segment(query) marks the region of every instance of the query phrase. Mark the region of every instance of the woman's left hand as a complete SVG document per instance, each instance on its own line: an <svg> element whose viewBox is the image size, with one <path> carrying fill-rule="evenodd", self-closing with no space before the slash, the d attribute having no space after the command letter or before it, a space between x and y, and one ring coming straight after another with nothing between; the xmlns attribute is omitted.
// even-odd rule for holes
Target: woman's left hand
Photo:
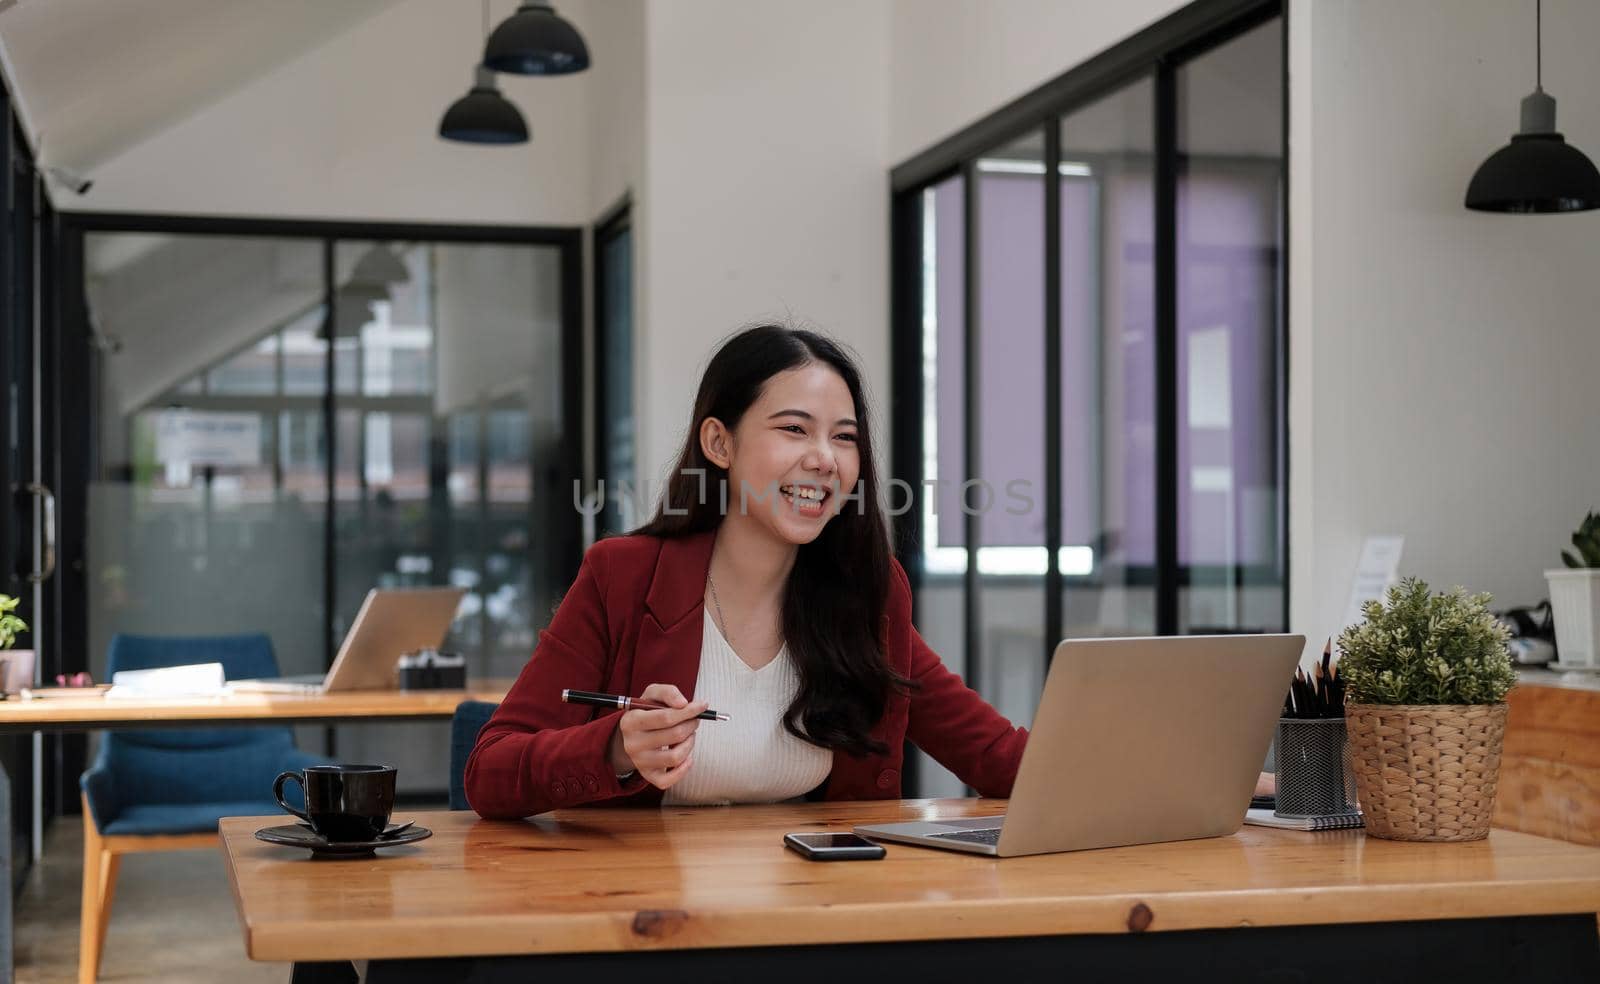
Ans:
<svg viewBox="0 0 1600 984"><path fill-rule="evenodd" d="M1275 795L1276 783L1275 773L1263 772L1259 774L1257 783L1255 788L1254 795L1259 796Z"/></svg>

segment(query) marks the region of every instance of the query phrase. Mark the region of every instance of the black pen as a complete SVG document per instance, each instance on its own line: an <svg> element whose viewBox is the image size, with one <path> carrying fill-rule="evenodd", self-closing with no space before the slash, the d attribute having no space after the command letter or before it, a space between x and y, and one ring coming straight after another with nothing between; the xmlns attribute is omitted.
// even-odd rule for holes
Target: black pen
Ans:
<svg viewBox="0 0 1600 984"><path fill-rule="evenodd" d="M567 689L563 689L561 696L562 702L628 709L674 709L667 705L640 698ZM731 721L730 715L709 709L695 716L699 719L722 721Z"/></svg>

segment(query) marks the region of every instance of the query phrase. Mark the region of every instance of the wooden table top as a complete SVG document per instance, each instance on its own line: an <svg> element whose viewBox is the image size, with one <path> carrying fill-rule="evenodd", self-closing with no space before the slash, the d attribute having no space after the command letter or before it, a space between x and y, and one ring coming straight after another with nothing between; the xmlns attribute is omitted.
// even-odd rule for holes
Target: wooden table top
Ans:
<svg viewBox="0 0 1600 984"><path fill-rule="evenodd" d="M250 958L281 961L402 958L892 941L1593 912L1600 909L1600 849L1495 829L1486 841L1464 844L1414 844L1367 838L1357 830L1311 834L1248 826L1231 836L1195 841L1004 859L889 844L884 861L812 863L781 847L784 832L849 829L855 823L1003 813L1005 800L909 800L714 808L562 810L517 822L483 821L471 812L397 812L434 831L432 838L361 860L311 860L308 852L255 841L253 832L284 817L223 819L220 838Z"/></svg>
<svg viewBox="0 0 1600 984"><path fill-rule="evenodd" d="M84 730L108 727L152 727L180 724L362 720L394 720L448 718L463 700L501 701L511 684L511 680L488 680L464 690L352 691L329 694L287 694L241 693L223 697L109 698L100 695L44 698L25 700L13 697L0 703L0 733L61 730Z"/></svg>

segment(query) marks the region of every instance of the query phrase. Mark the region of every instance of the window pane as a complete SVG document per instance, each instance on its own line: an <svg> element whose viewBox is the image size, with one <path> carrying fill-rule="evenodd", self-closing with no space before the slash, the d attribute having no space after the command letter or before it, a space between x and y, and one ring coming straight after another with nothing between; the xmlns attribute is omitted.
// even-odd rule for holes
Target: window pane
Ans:
<svg viewBox="0 0 1600 984"><path fill-rule="evenodd" d="M977 159L977 316L978 364L976 485L963 497L962 506L977 513L981 627L979 671L967 681L1012 721L1031 722L1041 689L1049 641L1045 639L1045 386L1045 197L1044 136L1042 128Z"/></svg>
<svg viewBox="0 0 1600 984"><path fill-rule="evenodd" d="M1190 584L1180 608L1183 631L1281 629L1283 584L1279 538L1278 342L1280 334L1281 223L1281 20L1273 20L1184 65L1178 72L1180 173L1178 186L1179 562L1190 569Z"/></svg>
<svg viewBox="0 0 1600 984"><path fill-rule="evenodd" d="M326 634L342 639L369 589L453 583L470 591L445 645L465 654L474 680L515 676L571 577L552 543L574 523L569 490L560 488L562 441L579 423L563 419L562 331L561 250L553 246L371 241L333 243L335 309L326 311L325 240L314 239L90 233L85 240L85 291L96 323L123 346L96 356L93 441L104 470L90 490L90 630L96 676L103 676L105 644L114 631L184 634L268 631L285 673L322 672L327 664ZM337 730L340 758L397 761L409 790L438 790L447 769L447 725L395 724ZM323 573L332 562L334 607L327 611ZM330 487L334 493L332 557L325 532ZM327 416L330 354L334 370L333 417ZM323 729L300 735L315 751Z"/></svg>
<svg viewBox="0 0 1600 984"><path fill-rule="evenodd" d="M323 465L320 407L315 403L290 413L279 391L278 363L283 329L322 304L321 242L283 237L90 233L85 235L85 296L98 329L120 341L120 349L96 355L90 431L99 468L88 487L87 535L89 666L96 679L104 679L106 646L118 631L173 636L262 632L268 634L282 672L299 674L323 669ZM168 406L176 392L183 406Z"/></svg>
<svg viewBox="0 0 1600 984"><path fill-rule="evenodd" d="M1062 465L1064 632L1069 638L1154 633L1153 579L1155 506L1153 83L1144 78L1063 118L1060 125Z"/></svg>
<svg viewBox="0 0 1600 984"><path fill-rule="evenodd" d="M569 490L534 495L535 471L555 470L563 432L559 250L543 246L346 241L336 244L337 324L335 335L336 397L339 424L335 558L338 632L345 631L371 588L452 584L469 591L443 645L466 656L471 678L511 677L521 670L561 591L548 538L533 535L574 521ZM423 738L426 725L396 725L389 728L339 728L340 756L381 757L394 743L438 753L438 763L417 763L418 775L443 775L447 744Z"/></svg>
<svg viewBox="0 0 1600 984"><path fill-rule="evenodd" d="M306 502L322 503L327 500L326 477L326 447L322 413L318 410L282 411L279 416L279 459L284 493Z"/></svg>
<svg viewBox="0 0 1600 984"><path fill-rule="evenodd" d="M320 304L303 316L290 323L284 330L282 336L283 360L283 392L290 395L320 397L326 387L326 341L324 327L325 308Z"/></svg>
<svg viewBox="0 0 1600 984"><path fill-rule="evenodd" d="M210 371L207 376L206 387L210 394L223 395L271 394L277 389L277 369L278 335L274 333L260 340Z"/></svg>

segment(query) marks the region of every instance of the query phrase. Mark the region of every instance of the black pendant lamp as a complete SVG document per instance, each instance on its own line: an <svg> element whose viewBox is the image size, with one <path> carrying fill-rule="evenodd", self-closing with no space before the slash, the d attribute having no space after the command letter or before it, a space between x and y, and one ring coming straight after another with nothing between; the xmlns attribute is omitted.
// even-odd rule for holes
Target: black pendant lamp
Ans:
<svg viewBox="0 0 1600 984"><path fill-rule="evenodd" d="M1511 138L1511 143L1492 154L1478 169L1471 180L1465 196L1465 206L1472 210L1508 213L1552 213L1600 209L1600 170L1580 151L1565 142L1563 136L1555 130L1555 99L1542 90L1542 54L1540 47L1541 10L1536 0L1536 90L1521 101L1521 131Z"/></svg>
<svg viewBox="0 0 1600 984"><path fill-rule="evenodd" d="M589 53L582 37L570 23L558 15L548 0L524 0L514 14L500 24L488 38L482 63L497 72L530 75L558 75L578 72L590 67Z"/></svg>
<svg viewBox="0 0 1600 984"><path fill-rule="evenodd" d="M475 69L475 81L468 93L453 103L447 110L440 123L439 136L446 140L482 144L514 144L528 142L529 133L526 123L517 107L506 100L495 85L494 72L490 67L480 64ZM488 33L488 0L484 0L483 11L484 32Z"/></svg>

